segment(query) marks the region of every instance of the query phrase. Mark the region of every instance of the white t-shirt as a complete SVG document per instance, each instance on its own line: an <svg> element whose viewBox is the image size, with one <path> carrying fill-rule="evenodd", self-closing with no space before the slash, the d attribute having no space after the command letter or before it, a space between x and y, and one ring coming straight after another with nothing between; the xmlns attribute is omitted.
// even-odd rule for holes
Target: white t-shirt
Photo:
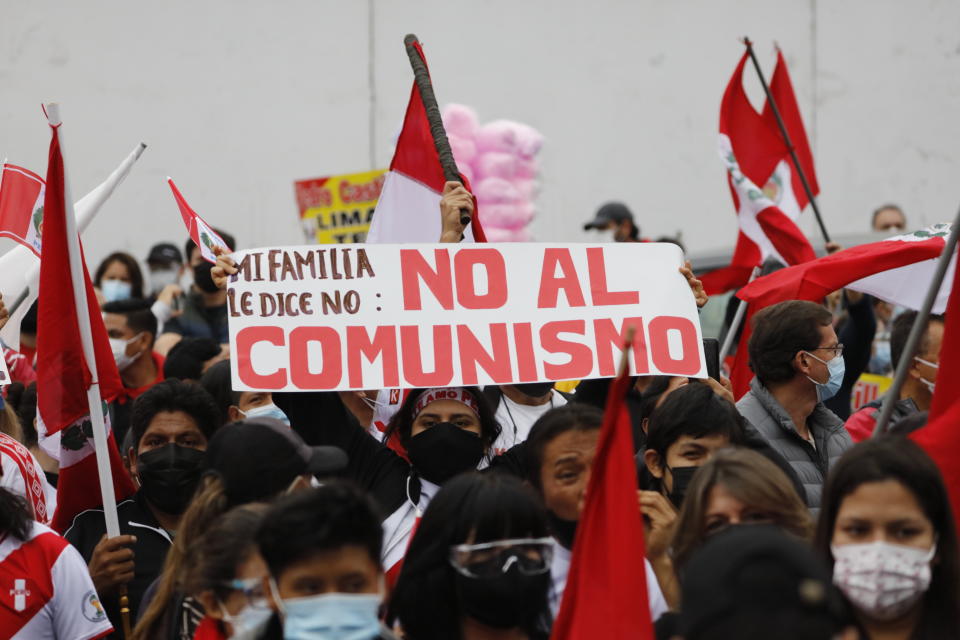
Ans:
<svg viewBox="0 0 960 640"><path fill-rule="evenodd" d="M526 440L533 425L540 417L552 408L564 406L567 402L563 395L553 389L550 399L547 403L535 406L519 404L511 400L504 394L501 399L494 416L501 427L501 433L494 445L494 451L496 455L501 454L509 448Z"/></svg>
<svg viewBox="0 0 960 640"><path fill-rule="evenodd" d="M565 587L571 562L571 552L561 545L554 538L553 549L553 558L551 567L552 589L550 595L550 606L553 617L557 616ZM648 597L651 619L654 622L669 609L650 562L646 558L644 559Z"/></svg>
<svg viewBox="0 0 960 640"><path fill-rule="evenodd" d="M44 524L50 523L56 507L56 489L50 485L39 462L27 448L10 436L0 433L0 469L2 473L0 480L0 486L26 499L35 519Z"/></svg>
<svg viewBox="0 0 960 640"><path fill-rule="evenodd" d="M46 526L34 522L26 542L7 535L0 542L0 637L18 640L89 640L107 635L113 628L95 591L86 564L77 550Z"/></svg>

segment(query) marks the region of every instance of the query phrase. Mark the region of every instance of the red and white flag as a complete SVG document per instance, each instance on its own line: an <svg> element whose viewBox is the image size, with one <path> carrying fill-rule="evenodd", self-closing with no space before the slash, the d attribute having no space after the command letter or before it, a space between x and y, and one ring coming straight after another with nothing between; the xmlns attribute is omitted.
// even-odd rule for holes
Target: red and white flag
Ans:
<svg viewBox="0 0 960 640"><path fill-rule="evenodd" d="M203 258L209 262L216 263L215 247L219 247L227 254L232 253L233 249L190 207L170 177L167 180L182 216L184 223L191 238L200 250Z"/></svg>
<svg viewBox="0 0 960 640"><path fill-rule="evenodd" d="M738 215L740 230L730 266L704 275L701 279L709 294L721 293L745 285L754 269L770 256L790 265L812 257L814 253L808 241L796 224L808 201L799 176L793 167L787 147L768 102L759 114L750 103L743 88L743 73L749 54L745 51L727 87L721 105L719 146L721 155L730 172L731 161L753 186L755 191L763 193L772 209L753 211L756 207L746 207L732 175L730 179L731 192ZM769 88L777 105L802 167L815 195L819 193L812 156L785 60L778 49L777 63Z"/></svg>
<svg viewBox="0 0 960 640"><path fill-rule="evenodd" d="M378 200L366 243L404 243L435 242L440 238L441 226L439 204L446 180L432 136L424 105L414 82L402 129L391 164ZM475 205L471 224L464 232L465 241L486 242ZM465 177L460 179L468 191L473 191ZM415 47L426 64L422 49L418 42Z"/></svg>
<svg viewBox="0 0 960 640"><path fill-rule="evenodd" d="M738 400L747 390L752 374L749 369L746 346L749 338L752 316L761 309L786 300L820 301L828 294L839 289L848 288L875 296L891 303L919 310L934 274L937 260L944 249L950 230L950 224L938 224L926 229L876 242L852 247L812 261L780 270L755 280L740 290L736 295L749 305L743 332L731 376L735 396ZM954 255L933 309L935 313L942 313L949 297L956 259Z"/></svg>
<svg viewBox="0 0 960 640"><path fill-rule="evenodd" d="M58 482L57 507L51 526L61 532L67 528L75 515L84 510L97 507L102 501L87 394L92 382L91 371L96 370L102 399L107 403L117 396L123 389L94 291L81 253L81 274L72 274L66 220L65 171L56 127L52 127L44 208L44 248L40 263L40 291L38 311L37 358L38 433L42 448L60 460L60 474ZM72 282L74 276L83 278L96 362L88 363L84 355ZM107 424L109 455L116 496L121 499L134 493L134 487L125 471L112 435Z"/></svg>
<svg viewBox="0 0 960 640"><path fill-rule="evenodd" d="M29 170L5 162L0 173L0 236L6 236L21 244L39 257L41 248L41 232L43 223L45 184L42 178Z"/></svg>
<svg viewBox="0 0 960 640"><path fill-rule="evenodd" d="M560 607L551 634L551 640L577 640L589 638L630 638L640 640L651 640L655 637L648 604L643 523L637 502L638 488L630 417L623 400L632 382L631 377L622 372L612 383L608 395L583 509L577 527L569 572Z"/></svg>

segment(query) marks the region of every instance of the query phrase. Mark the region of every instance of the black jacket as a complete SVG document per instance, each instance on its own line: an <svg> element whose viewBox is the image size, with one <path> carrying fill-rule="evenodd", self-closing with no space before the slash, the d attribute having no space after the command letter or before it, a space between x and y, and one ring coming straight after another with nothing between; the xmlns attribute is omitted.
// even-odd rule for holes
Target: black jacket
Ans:
<svg viewBox="0 0 960 640"><path fill-rule="evenodd" d="M133 579L128 585L128 593L131 612L131 624L137 619L141 600L148 587L161 573L167 552L171 545L171 539L152 514L140 491L131 498L117 504L120 534L136 536L138 542L133 546L135 570ZM94 549L106 532L103 510L99 508L85 511L77 515L64 536L80 553L88 564L92 557ZM118 597L101 597L105 610L115 630L111 638L123 638Z"/></svg>

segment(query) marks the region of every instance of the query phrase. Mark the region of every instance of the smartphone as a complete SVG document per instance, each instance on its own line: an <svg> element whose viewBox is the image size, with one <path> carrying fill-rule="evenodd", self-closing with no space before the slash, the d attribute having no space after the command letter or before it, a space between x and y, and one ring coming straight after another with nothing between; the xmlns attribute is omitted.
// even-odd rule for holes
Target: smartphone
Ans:
<svg viewBox="0 0 960 640"><path fill-rule="evenodd" d="M720 347L719 340L715 338L704 338L702 342L705 356L708 376L720 382L720 370L719 353Z"/></svg>

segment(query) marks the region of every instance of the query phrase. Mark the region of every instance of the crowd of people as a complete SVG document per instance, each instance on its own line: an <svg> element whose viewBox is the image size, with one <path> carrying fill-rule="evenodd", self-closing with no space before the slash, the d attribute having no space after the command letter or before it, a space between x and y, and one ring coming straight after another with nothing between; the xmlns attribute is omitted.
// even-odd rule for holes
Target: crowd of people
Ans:
<svg viewBox="0 0 960 640"><path fill-rule="evenodd" d="M0 633L6 637L79 639L374 638L497 640L547 639L564 601L575 541L597 453L610 380L582 380L571 393L543 383L479 387L290 393L232 389L225 287L237 267L227 254L212 265L189 240L182 253L175 244L157 244L146 257L147 275L128 253L111 253L93 273L106 329L124 388L107 411L125 468L137 491L117 504L121 535L108 538L102 508L79 512L60 537L45 525L56 507L57 461L37 446L36 309L20 325L20 348L3 350L14 380L0 406ZM906 435L924 425L935 386L945 319L930 318L888 431L872 438L880 405L871 403L851 413L849 387L873 360L897 367L916 312L896 310L883 319L881 303L849 293L832 312L827 304L788 300L757 313L747 347L754 377L748 393L735 402L729 380L637 376L624 400L630 416L644 539L617 541L645 548L646 602L657 638L695 640L760 638L906 640L960 638L960 564L954 520L941 471ZM442 241L457 241L462 233L461 210L474 206L464 187L449 182L441 201ZM638 229L625 206L604 206L587 226L607 230L621 241L640 241ZM906 226L902 211L885 206L873 218L884 229ZM688 265L682 271L699 306L707 299ZM865 357L850 358L847 334ZM847 387L845 410L830 404ZM0 301L0 326L8 316Z"/></svg>

